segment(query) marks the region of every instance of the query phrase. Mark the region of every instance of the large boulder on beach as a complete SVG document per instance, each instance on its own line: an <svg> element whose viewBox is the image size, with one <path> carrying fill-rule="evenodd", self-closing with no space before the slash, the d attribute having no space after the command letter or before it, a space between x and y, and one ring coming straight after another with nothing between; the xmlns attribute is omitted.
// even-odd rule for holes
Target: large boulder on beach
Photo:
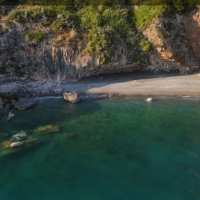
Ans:
<svg viewBox="0 0 200 200"><path fill-rule="evenodd" d="M33 105L34 107L36 103L35 102L34 98L20 98L16 104L15 105L15 106L17 109L23 111L21 110L26 110L33 107Z"/></svg>
<svg viewBox="0 0 200 200"><path fill-rule="evenodd" d="M78 103L80 100L78 93L74 92L64 92L63 95L64 99L72 103Z"/></svg>

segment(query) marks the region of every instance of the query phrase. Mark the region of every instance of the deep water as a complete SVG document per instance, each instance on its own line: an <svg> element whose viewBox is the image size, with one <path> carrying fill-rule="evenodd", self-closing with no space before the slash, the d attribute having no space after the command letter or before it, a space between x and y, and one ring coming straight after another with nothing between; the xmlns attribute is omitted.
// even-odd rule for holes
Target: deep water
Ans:
<svg viewBox="0 0 200 200"><path fill-rule="evenodd" d="M193 100L159 100L148 103L141 99L113 99L82 102L76 105L68 103L62 99L40 99L35 108L22 112L14 110L15 117L7 123L6 118L9 111L0 110L0 143L22 130L34 138L39 138L40 142L37 146L10 154L4 155L5 148L0 150L0 200L150 200L195 200L200 199L200 102ZM45 125L57 125L61 130L57 133L45 134L34 130L38 127Z"/></svg>

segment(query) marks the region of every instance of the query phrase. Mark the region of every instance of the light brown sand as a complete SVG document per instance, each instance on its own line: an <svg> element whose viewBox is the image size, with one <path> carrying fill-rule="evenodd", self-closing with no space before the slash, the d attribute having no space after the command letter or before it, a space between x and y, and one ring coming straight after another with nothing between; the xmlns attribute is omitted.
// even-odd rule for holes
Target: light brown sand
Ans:
<svg viewBox="0 0 200 200"><path fill-rule="evenodd" d="M157 74L149 75L140 74L118 75L114 75L98 77L95 77L80 81L66 84L64 86L65 91L71 91L93 93L108 93L112 94L133 95L169 95L182 96L186 95L191 96L200 96L200 73L194 73L196 74L186 75Z"/></svg>

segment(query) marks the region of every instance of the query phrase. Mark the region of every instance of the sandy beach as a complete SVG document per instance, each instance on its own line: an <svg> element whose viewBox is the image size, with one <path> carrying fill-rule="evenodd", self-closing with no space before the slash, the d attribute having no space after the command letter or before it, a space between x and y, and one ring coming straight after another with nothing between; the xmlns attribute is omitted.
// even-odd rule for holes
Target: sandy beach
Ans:
<svg viewBox="0 0 200 200"><path fill-rule="evenodd" d="M130 74L112 75L108 75L97 77L92 77L82 80L75 82L67 83L63 85L64 91L74 91L82 93L84 92L89 93L104 93L126 95L131 95L135 96L140 95L148 95L155 96L153 95L180 96L200 96L200 73L197 73L188 75L166 74L141 74Z"/></svg>
<svg viewBox="0 0 200 200"><path fill-rule="evenodd" d="M109 96L146 96L169 97L186 96L196 97L200 98L200 72L192 74L186 75L166 73L153 74L145 73L121 74L112 74L92 77L84 78L80 80L76 81L62 83L61 85L55 83L45 82L41 83L24 81L18 82L6 82L0 84L0 93L9 95L22 88L26 88L26 90L30 91L35 97L46 96L62 96L63 92L67 92L74 91L80 93L97 94L101 93L106 94Z"/></svg>

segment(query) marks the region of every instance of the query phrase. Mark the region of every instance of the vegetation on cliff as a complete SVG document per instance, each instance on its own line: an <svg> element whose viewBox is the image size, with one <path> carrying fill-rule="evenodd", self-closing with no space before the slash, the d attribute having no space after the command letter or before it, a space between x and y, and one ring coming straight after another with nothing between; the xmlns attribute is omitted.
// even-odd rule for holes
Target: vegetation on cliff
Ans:
<svg viewBox="0 0 200 200"><path fill-rule="evenodd" d="M98 1L92 0L24 0L20 1L4 0L0 0L0 4L5 5L11 5L5 14L1 15L0 36L7 33L13 26L21 24L23 28L22 33L25 41L31 45L39 46L40 43L49 44L48 36L52 38L50 45L58 47L69 46L74 51L78 50L80 55L98 55L100 58L99 65L105 64L113 60L115 52L119 45L129 47L137 52L137 56L133 55L129 59L136 63L141 61L153 48L152 42L145 36L144 31L152 24L156 21L166 16L173 16L178 13L183 13L191 9L195 8L195 1L189 0L183 1L165 0L149 1L145 0L137 2L133 0L100 0ZM163 39L169 36L162 28L157 26L156 29L158 36ZM34 72L37 72L37 64L34 64ZM24 50L24 45L21 45L21 50Z"/></svg>

